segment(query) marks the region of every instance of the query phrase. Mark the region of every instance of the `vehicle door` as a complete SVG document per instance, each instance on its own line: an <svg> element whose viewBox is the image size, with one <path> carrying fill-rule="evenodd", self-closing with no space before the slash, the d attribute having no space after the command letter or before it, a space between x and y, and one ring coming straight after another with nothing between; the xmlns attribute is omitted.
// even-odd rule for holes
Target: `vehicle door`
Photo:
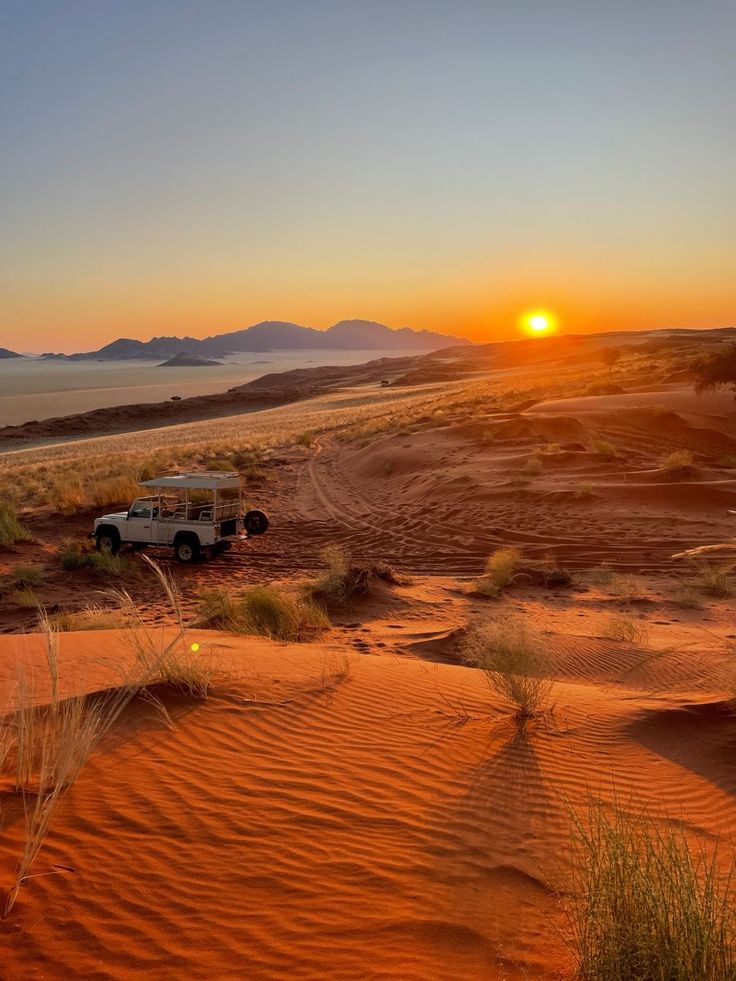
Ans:
<svg viewBox="0 0 736 981"><path fill-rule="evenodd" d="M157 540L157 516L158 509L155 501L144 499L136 500L129 510L126 522L126 540L131 542L148 543Z"/></svg>

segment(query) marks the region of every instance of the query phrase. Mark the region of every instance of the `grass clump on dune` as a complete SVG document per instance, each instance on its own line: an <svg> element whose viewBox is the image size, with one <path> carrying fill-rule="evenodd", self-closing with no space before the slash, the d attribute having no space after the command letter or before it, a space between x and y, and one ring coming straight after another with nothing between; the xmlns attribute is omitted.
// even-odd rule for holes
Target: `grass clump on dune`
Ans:
<svg viewBox="0 0 736 981"><path fill-rule="evenodd" d="M595 453L608 459L614 459L620 456L619 450L612 442L601 439L596 439L591 442L591 448Z"/></svg>
<svg viewBox="0 0 736 981"><path fill-rule="evenodd" d="M692 475L698 472L698 467L695 462L693 454L690 450L685 449L681 449L672 452L662 459L661 464L662 469L668 472L685 476Z"/></svg>
<svg viewBox="0 0 736 981"><path fill-rule="evenodd" d="M274 587L261 586L250 590L238 597L233 597L224 590L213 590L202 594L198 614L198 622L201 626L241 633L255 634L283 641L300 641L329 626L329 620L323 608L307 598L298 598Z"/></svg>
<svg viewBox="0 0 736 981"><path fill-rule="evenodd" d="M245 631L283 641L299 640L319 629L323 629L329 626L329 621L324 610L315 603L305 599L297 599L278 589L263 586L254 588L243 595L240 606Z"/></svg>
<svg viewBox="0 0 736 981"><path fill-rule="evenodd" d="M646 623L640 618L628 612L618 612L608 615L603 624L603 634L606 638L633 644L642 645L646 643L648 638L648 629Z"/></svg>
<svg viewBox="0 0 736 981"><path fill-rule="evenodd" d="M10 580L13 586L18 589L31 588L41 585L44 579L42 570L37 567L28 565L17 565L12 568L10 572Z"/></svg>
<svg viewBox="0 0 736 981"><path fill-rule="evenodd" d="M63 570L69 572L84 570L90 570L103 576L116 577L121 577L130 571L130 564L127 559L122 556L103 552L91 551L86 551L82 544L68 539L63 545L62 550L59 554L59 561Z"/></svg>
<svg viewBox="0 0 736 981"><path fill-rule="evenodd" d="M497 550L489 556L486 562L485 573L475 584L475 591L483 595L493 597L497 596L500 590L510 585L514 582L517 570L522 558L522 552L516 547L504 547Z"/></svg>
<svg viewBox="0 0 736 981"><path fill-rule="evenodd" d="M356 598L368 596L372 593L378 581L393 585L403 585L407 580L387 563L379 563L371 565L353 563L347 549L343 545L333 544L323 549L320 554L325 570L322 576L307 588L306 595L323 608L350 606Z"/></svg>
<svg viewBox="0 0 736 981"><path fill-rule="evenodd" d="M643 811L629 815L616 807L608 814L600 803L593 803L585 816L574 815L572 898L568 906L569 941L576 963L577 977L589 981L732 981L736 976L736 918L731 877L720 877L717 848L708 855L704 849L692 850L683 830L656 826Z"/></svg>
<svg viewBox="0 0 736 981"><path fill-rule="evenodd" d="M606 586L609 593L617 599L628 603L639 602L647 598L647 592L643 583L635 577L630 575L624 575L613 573L610 577Z"/></svg>
<svg viewBox="0 0 736 981"><path fill-rule="evenodd" d="M29 540L30 535L18 519L16 507L11 503L7 501L0 501L0 547L8 547L14 545L19 542Z"/></svg>
<svg viewBox="0 0 736 981"><path fill-rule="evenodd" d="M515 718L522 730L528 721L543 714L548 708L554 684L550 678L545 677L547 665L540 653L538 644L521 621L512 617L494 619L477 627L470 633L466 642L465 655L467 661L478 666L484 673L486 681L490 688L515 705Z"/></svg>
<svg viewBox="0 0 736 981"><path fill-rule="evenodd" d="M732 576L733 566L714 566L709 563L704 563L691 580L692 585L705 595L715 598L730 598L734 592L734 585Z"/></svg>

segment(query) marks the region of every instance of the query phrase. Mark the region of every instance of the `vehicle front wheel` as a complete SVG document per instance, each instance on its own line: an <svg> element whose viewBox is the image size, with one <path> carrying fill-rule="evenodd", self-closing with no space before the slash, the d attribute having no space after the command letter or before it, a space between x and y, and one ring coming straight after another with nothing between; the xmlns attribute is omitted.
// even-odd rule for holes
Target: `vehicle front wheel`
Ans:
<svg viewBox="0 0 736 981"><path fill-rule="evenodd" d="M118 534L113 531L104 530L96 535L96 548L100 553L115 555L119 552L121 543Z"/></svg>
<svg viewBox="0 0 736 981"><path fill-rule="evenodd" d="M190 564L194 562L198 559L200 552L200 547L199 543L196 539L187 537L178 541L174 547L175 557L181 563L186 564Z"/></svg>

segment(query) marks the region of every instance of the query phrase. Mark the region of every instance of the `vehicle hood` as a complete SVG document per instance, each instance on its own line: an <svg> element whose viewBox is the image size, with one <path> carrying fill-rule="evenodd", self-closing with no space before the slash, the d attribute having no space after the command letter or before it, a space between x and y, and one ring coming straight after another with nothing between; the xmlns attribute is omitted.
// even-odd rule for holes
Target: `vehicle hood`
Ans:
<svg viewBox="0 0 736 981"><path fill-rule="evenodd" d="M110 513L102 516L96 519L96 522L108 520L125 520L127 517L127 510L126 512Z"/></svg>

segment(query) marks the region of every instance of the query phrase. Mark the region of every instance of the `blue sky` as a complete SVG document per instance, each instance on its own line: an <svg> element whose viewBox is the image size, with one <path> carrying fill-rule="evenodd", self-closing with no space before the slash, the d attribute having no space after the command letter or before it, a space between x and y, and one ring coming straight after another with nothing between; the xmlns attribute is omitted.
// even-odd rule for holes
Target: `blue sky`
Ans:
<svg viewBox="0 0 736 981"><path fill-rule="evenodd" d="M736 321L736 213L733 99L736 89L736 6L723 2L516 3L466 2L323 2L0 2L0 345L72 349L123 334L211 333L266 319L287 319L323 328L343 317L359 316L490 339L514 335L518 314L528 307L550 306L567 330L728 324Z"/></svg>

